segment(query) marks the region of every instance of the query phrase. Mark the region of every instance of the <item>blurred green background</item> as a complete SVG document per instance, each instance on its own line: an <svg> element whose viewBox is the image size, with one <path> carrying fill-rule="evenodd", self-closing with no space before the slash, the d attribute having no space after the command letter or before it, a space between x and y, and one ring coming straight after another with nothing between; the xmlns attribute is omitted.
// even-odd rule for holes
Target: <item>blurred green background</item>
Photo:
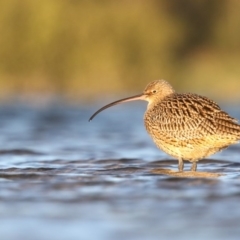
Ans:
<svg viewBox="0 0 240 240"><path fill-rule="evenodd" d="M135 93L141 92L147 83L153 80L162 78L170 81L174 88L182 92L194 92L209 96L215 99L234 100L240 100L240 1L236 0L157 0L125 0L119 1L93 0L8 0L0 2L0 95L2 99L21 97L37 99L53 96L60 96L67 100L93 101L102 96L117 94L124 92Z"/></svg>

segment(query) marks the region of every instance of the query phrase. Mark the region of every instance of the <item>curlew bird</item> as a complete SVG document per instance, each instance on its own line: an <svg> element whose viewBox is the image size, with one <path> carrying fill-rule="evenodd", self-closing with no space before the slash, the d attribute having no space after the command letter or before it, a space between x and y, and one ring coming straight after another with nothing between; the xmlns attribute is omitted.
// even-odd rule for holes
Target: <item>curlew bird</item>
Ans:
<svg viewBox="0 0 240 240"><path fill-rule="evenodd" d="M149 102L144 117L144 121L146 129L149 134L153 139L157 147L173 157L178 159L178 168L181 173L184 168L184 164L183 159L192 162L191 171L196 171L197 167L197 162L201 159L209 156L227 147L231 144L237 143L240 139L240 126L235 119L230 116L225 112L221 110L217 104L208 98L196 94L188 93L176 93L170 84L164 80L157 80L148 84L142 94L122 99L111 103L101 108L92 115L89 120L90 121L99 113L105 109L120 103L137 100L144 100Z"/></svg>

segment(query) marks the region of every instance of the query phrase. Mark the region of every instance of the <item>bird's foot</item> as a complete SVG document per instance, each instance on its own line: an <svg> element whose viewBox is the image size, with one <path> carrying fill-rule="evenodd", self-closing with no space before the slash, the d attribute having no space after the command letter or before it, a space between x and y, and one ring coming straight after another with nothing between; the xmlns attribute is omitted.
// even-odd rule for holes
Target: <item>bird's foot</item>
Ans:
<svg viewBox="0 0 240 240"><path fill-rule="evenodd" d="M184 167L184 163L182 159L178 159L179 163L178 164L178 168L179 172L183 172Z"/></svg>
<svg viewBox="0 0 240 240"><path fill-rule="evenodd" d="M197 169L197 161L195 161L192 163L191 170L192 171L196 171Z"/></svg>

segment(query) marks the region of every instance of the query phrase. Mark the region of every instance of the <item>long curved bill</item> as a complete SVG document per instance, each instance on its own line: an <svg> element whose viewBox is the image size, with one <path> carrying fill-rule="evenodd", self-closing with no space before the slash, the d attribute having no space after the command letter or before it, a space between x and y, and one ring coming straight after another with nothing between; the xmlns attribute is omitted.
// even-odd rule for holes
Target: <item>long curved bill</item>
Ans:
<svg viewBox="0 0 240 240"><path fill-rule="evenodd" d="M92 115L89 119L90 122L97 114L106 109L113 106L118 104L127 102L131 101L140 100L145 100L145 96L144 94L141 94L137 95L130 97L118 100L111 103L101 108Z"/></svg>

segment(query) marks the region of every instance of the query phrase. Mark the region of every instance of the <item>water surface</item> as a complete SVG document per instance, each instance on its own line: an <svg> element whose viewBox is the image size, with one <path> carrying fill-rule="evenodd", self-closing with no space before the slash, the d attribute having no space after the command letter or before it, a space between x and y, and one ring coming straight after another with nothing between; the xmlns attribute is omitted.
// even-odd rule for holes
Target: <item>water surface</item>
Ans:
<svg viewBox="0 0 240 240"><path fill-rule="evenodd" d="M0 179L1 183L0 200L0 233L1 239L14 240L83 239L92 240L153 239L240 239L240 145L234 145L208 159L201 161L198 165L198 170L225 174L218 178L183 178L159 174L154 174L152 170L160 168L177 170L177 161L157 149L145 131L142 120L145 107L145 103L118 106L101 113L89 124L88 119L99 106L67 106L59 103L42 108L38 108L14 104L0 106ZM240 111L238 107L224 107L235 117L240 119ZM185 163L186 170L190 168L190 164Z"/></svg>

